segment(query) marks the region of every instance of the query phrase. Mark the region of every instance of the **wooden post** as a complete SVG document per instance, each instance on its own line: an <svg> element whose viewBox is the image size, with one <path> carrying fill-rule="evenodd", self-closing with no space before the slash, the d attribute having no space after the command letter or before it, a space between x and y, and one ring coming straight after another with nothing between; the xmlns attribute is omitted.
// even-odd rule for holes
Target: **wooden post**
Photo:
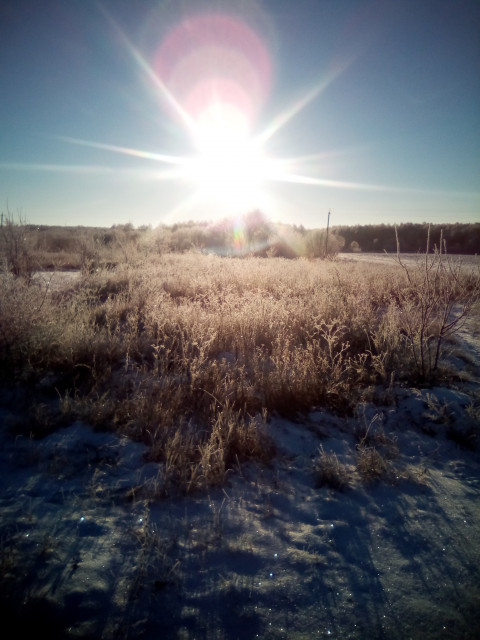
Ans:
<svg viewBox="0 0 480 640"><path fill-rule="evenodd" d="M326 235L325 252L325 258L328 257L328 240L329 228L330 214L330 210L329 208L327 223Z"/></svg>

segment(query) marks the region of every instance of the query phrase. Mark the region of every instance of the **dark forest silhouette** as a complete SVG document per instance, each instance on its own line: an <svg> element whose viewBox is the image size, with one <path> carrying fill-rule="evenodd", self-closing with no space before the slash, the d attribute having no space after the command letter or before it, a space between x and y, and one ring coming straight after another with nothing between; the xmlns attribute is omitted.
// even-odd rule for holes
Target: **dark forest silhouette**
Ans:
<svg viewBox="0 0 480 640"><path fill-rule="evenodd" d="M397 226L401 252L413 253L424 252L429 228L430 228L430 245L432 249L439 246L442 233L447 250L450 254L467 254L471 255L480 253L480 223L432 224L425 223L419 224L405 223ZM376 225L338 226L333 228L335 234L344 238L345 242L342 252L352 252L356 251L369 252L396 252L396 241L395 226L382 224Z"/></svg>

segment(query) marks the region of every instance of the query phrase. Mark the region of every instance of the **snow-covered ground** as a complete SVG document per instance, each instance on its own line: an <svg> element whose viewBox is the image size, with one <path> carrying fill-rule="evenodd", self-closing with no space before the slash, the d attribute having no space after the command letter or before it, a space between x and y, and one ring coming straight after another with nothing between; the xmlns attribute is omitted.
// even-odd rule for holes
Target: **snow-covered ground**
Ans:
<svg viewBox="0 0 480 640"><path fill-rule="evenodd" d="M466 360L457 355L456 365L466 370L465 382L450 388L417 389L394 388L380 401L359 407L356 418L341 418L318 409L297 424L277 417L268 426L279 451L271 466L248 464L232 470L226 485L206 495L164 500L153 499L160 466L144 461L145 447L109 433L94 432L88 425L75 423L39 441L9 436L7 412L1 413L0 582L4 629L13 622L13 637L80 638L118 639L209 638L468 639L478 638L480 622L480 451L459 446L460 440L479 428L480 353L473 334L462 337ZM369 427L390 450L386 478L375 483L364 483L358 472L356 431ZM314 465L320 445L347 466L351 485L344 491L316 487Z"/></svg>
<svg viewBox="0 0 480 640"><path fill-rule="evenodd" d="M342 253L338 254L337 259L342 260L352 260L371 263L383 264L387 261L391 263L397 259L396 252L385 253L385 252L354 252L350 253ZM443 257L454 265L459 265L476 273L480 267L480 256L476 254L472 255L449 254ZM400 257L403 263L408 267L413 267L425 262L425 253L400 253ZM429 254L429 260L433 259L433 254Z"/></svg>

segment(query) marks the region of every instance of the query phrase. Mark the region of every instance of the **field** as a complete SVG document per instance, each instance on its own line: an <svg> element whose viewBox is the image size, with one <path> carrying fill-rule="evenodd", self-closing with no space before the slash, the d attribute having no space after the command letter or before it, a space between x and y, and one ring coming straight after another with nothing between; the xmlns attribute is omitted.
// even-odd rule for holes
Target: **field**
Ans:
<svg viewBox="0 0 480 640"><path fill-rule="evenodd" d="M388 257L388 253L382 252L384 253L352 253L347 255L343 254L343 258L353 261L358 261L385 265L386 259ZM480 256L476 254L474 255L454 255L450 258L460 264L462 269L469 270L474 273L477 272L480 265ZM400 257L409 267L416 265L424 259L424 254L418 253L401 253ZM392 259L392 254L390 254L390 259ZM393 255L395 258L395 253Z"/></svg>
<svg viewBox="0 0 480 640"><path fill-rule="evenodd" d="M26 633L43 626L50 638L439 638L474 638L480 622L480 527L478 430L480 417L479 270L438 251L412 261L399 254L370 261L353 257L324 260L217 256L198 251L174 252L157 241L147 245L124 229L114 240L81 255L62 250L19 253L17 274L7 251L0 279L1 439L2 491L0 533L2 613Z"/></svg>

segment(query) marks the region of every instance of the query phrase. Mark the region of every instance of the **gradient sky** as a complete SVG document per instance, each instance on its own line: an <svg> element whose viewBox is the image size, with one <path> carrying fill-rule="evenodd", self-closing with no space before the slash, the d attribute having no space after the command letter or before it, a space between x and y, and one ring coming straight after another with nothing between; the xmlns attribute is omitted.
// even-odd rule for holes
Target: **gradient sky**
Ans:
<svg viewBox="0 0 480 640"><path fill-rule="evenodd" d="M195 73L234 103L237 115L241 112L262 152L275 166L248 207L259 207L270 219L314 227L325 226L328 210L332 210L331 225L416 222L474 222L480 220L480 4L479 0L262 0L255 1L109 0L4 0L0 7L0 211L21 214L29 223L106 226L129 222L136 226L188 220L207 220L234 214L246 204L232 192L230 200L200 197L197 184L183 168L199 154L192 140L192 123L207 103ZM212 46L217 53L218 68L212 70Z"/></svg>

